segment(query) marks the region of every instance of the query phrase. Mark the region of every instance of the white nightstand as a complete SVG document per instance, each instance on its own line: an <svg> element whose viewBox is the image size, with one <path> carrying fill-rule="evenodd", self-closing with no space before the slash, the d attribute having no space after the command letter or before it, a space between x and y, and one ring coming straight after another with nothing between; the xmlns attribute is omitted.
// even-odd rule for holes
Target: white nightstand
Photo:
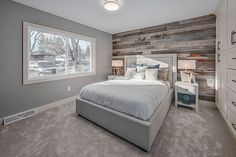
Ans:
<svg viewBox="0 0 236 157"><path fill-rule="evenodd" d="M175 84L175 106L177 107L178 105L183 106L194 108L196 111L197 113L199 108L198 99L198 84L196 83L189 83L177 81Z"/></svg>
<svg viewBox="0 0 236 157"><path fill-rule="evenodd" d="M119 80L120 79L121 80L126 78L122 75L108 75L108 80Z"/></svg>

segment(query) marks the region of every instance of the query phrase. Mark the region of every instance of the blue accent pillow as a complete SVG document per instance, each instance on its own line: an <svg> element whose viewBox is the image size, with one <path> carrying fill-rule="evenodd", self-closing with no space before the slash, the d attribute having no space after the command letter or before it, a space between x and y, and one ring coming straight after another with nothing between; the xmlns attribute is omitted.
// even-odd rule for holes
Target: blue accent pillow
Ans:
<svg viewBox="0 0 236 157"><path fill-rule="evenodd" d="M159 69L160 68L160 64L152 65L142 64L138 64L132 63L134 64L131 64L130 68L137 68L135 69L143 67L148 67L150 69L154 68L158 68Z"/></svg>
<svg viewBox="0 0 236 157"><path fill-rule="evenodd" d="M159 69L160 68L160 64L155 64L157 65L151 65L147 66L151 69L154 68L158 68Z"/></svg>

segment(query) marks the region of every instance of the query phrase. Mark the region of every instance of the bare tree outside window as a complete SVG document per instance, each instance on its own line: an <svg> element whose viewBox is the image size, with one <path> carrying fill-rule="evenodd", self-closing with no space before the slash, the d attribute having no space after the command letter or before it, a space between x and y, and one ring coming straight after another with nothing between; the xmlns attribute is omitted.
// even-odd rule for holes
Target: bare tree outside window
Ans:
<svg viewBox="0 0 236 157"><path fill-rule="evenodd" d="M91 63L90 52L91 54L90 42L73 38L69 38L69 73L79 72L77 73L89 72L91 69Z"/></svg>

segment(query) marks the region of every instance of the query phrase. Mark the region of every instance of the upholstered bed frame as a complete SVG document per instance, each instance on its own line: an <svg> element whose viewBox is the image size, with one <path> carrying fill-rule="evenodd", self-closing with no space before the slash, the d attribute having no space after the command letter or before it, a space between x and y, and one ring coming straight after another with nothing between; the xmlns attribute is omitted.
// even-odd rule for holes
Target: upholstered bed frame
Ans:
<svg viewBox="0 0 236 157"><path fill-rule="evenodd" d="M142 120L128 115L108 108L94 103L77 97L76 104L76 112L81 116L96 123L97 124L119 136L134 144L147 151L150 151L157 134L160 129L163 122L173 100L174 90L174 83L177 79L176 66L176 54L159 54L157 55L129 56L125 56L125 68L129 67L133 63L143 64L141 63L149 64L159 64L163 67L168 67L169 71L168 77L172 87L169 93L162 103L159 106L153 114L151 118L147 121Z"/></svg>

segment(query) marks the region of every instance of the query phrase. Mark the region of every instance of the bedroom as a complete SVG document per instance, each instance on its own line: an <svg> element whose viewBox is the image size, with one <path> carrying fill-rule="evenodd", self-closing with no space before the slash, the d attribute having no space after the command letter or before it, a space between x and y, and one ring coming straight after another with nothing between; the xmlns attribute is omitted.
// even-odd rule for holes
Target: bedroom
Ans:
<svg viewBox="0 0 236 157"><path fill-rule="evenodd" d="M0 157L25 156L137 156L192 157L213 156L236 157L236 80L236 0L181 0L177 1L159 0L144 1L140 0L67 0L43 0L39 1L27 0L0 0L0 32L1 36L0 55L0 124Z"/></svg>

